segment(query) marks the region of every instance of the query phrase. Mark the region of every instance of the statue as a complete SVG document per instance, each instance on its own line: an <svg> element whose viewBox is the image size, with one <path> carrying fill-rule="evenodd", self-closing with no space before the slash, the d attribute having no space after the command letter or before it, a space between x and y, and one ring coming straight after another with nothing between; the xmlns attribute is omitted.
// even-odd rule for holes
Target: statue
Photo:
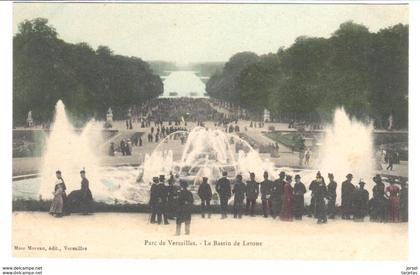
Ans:
<svg viewBox="0 0 420 275"><path fill-rule="evenodd" d="M391 113L388 118L388 125L387 130L392 130L394 125L393 124L393 116Z"/></svg>
<svg viewBox="0 0 420 275"><path fill-rule="evenodd" d="M107 113L106 116L106 121L108 122L112 122L113 120L113 115L112 110L113 109L109 108Z"/></svg>
<svg viewBox="0 0 420 275"><path fill-rule="evenodd" d="M263 121L265 122L269 122L270 120L270 111L266 109L264 109L263 116Z"/></svg>
<svg viewBox="0 0 420 275"><path fill-rule="evenodd" d="M29 111L28 113L26 123L27 121L27 127L33 127L32 111Z"/></svg>

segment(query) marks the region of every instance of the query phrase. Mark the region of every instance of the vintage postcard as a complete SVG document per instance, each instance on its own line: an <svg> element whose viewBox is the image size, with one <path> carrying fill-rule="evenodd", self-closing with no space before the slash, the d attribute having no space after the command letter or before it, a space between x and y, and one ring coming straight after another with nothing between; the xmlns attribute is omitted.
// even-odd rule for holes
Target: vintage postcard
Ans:
<svg viewBox="0 0 420 275"><path fill-rule="evenodd" d="M406 261L409 257L409 177L408 113L409 37L409 5L398 3L249 4L221 3L51 3L15 2L13 6L13 118L11 255L15 258L214 259L268 259L287 260Z"/></svg>

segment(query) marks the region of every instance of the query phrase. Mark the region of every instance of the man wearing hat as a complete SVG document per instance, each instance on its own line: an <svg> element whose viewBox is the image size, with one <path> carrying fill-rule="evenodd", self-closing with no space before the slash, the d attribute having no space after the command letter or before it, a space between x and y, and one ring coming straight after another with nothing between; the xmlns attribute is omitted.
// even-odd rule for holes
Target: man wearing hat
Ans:
<svg viewBox="0 0 420 275"><path fill-rule="evenodd" d="M315 211L315 190L317 186L317 184L321 181L323 181L323 178L319 170L316 175L316 179L311 182L309 186L309 190L311 191L311 199L309 207L309 211L308 216L311 217L314 215Z"/></svg>
<svg viewBox="0 0 420 275"><path fill-rule="evenodd" d="M341 198L341 203L342 219L351 219L353 198L355 190L355 186L351 183L353 176L353 175L349 173L346 177L348 179L342 183Z"/></svg>
<svg viewBox="0 0 420 275"><path fill-rule="evenodd" d="M268 217L267 208L269 208L270 214L272 217L273 215L272 205L271 198L271 194L273 182L268 179L268 173L266 170L263 175L264 179L260 184L261 198L263 210L263 214L266 219Z"/></svg>
<svg viewBox="0 0 420 275"><path fill-rule="evenodd" d="M150 194L149 205L151 209L151 217L150 221L152 224L156 223L156 218L158 210L158 202L159 198L158 189L158 185L159 181L158 177L153 177L153 181L150 190Z"/></svg>
<svg viewBox="0 0 420 275"><path fill-rule="evenodd" d="M180 235L181 231L181 227L182 223L185 223L185 234L189 236L190 232L191 216L193 203L194 201L192 193L187 189L188 185L186 181L181 181L180 185L182 189L179 193L178 200L177 214L176 225L176 235Z"/></svg>
<svg viewBox="0 0 420 275"><path fill-rule="evenodd" d="M318 224L325 223L327 223L327 217L326 200L329 198L326 185L323 177L321 176L322 177L318 177L314 190L314 198L315 216L318 220L317 221Z"/></svg>
<svg viewBox="0 0 420 275"><path fill-rule="evenodd" d="M359 187L355 192L353 202L353 209L354 217L353 217L355 221L363 221L365 216L366 216L368 211L369 195L368 191L364 189L365 183L366 182L360 181L359 183Z"/></svg>
<svg viewBox="0 0 420 275"><path fill-rule="evenodd" d="M167 208L166 206L168 220L169 219L174 219L175 217L177 205L178 188L174 185L175 181L175 178L171 171L169 176L167 189L168 199Z"/></svg>
<svg viewBox="0 0 420 275"><path fill-rule="evenodd" d="M280 192L281 192L280 197L280 205L279 212L281 209L282 201L281 203L282 194L285 183L286 185L285 177L286 179L286 175L284 171L281 171L279 174L279 178L274 181L277 182L278 182L281 187Z"/></svg>
<svg viewBox="0 0 420 275"><path fill-rule="evenodd" d="M227 172L223 170L222 174L222 178L219 179L216 184L216 190L219 196L221 208L221 218L223 219L227 218L227 209L228 201L231 196L231 187L230 182L227 178Z"/></svg>
<svg viewBox="0 0 420 275"><path fill-rule="evenodd" d="M337 187L337 183L334 179L334 175L332 173L328 173L328 176L329 182L327 186L327 190L330 198L328 202L327 208L327 212L329 216L330 219L335 219L336 209L336 198L337 196L336 191Z"/></svg>
<svg viewBox="0 0 420 275"><path fill-rule="evenodd" d="M83 214L93 213L92 212L93 197L89 186L89 181L86 177L86 172L84 169L80 171L80 175L82 179L81 184L81 203L80 205L81 209L80 209Z"/></svg>
<svg viewBox="0 0 420 275"><path fill-rule="evenodd" d="M372 179L375 183L375 185L372 190L372 194L373 196L370 202L370 220L372 221L385 222L386 220L386 212L387 200L385 196L385 186L379 174L378 174Z"/></svg>
<svg viewBox="0 0 420 275"><path fill-rule="evenodd" d="M202 182L199 187L198 192L198 196L200 197L201 201L201 212L202 218L205 218L205 214L207 213L209 219L211 215L210 212L210 203L212 196L212 191L210 186L208 182L208 178L203 176L202 181Z"/></svg>
<svg viewBox="0 0 420 275"><path fill-rule="evenodd" d="M281 206L282 208L283 185L284 187L283 180L283 176L281 172L280 174L280 178L272 182L269 201L270 199L272 213L271 214L274 220L277 216L280 216Z"/></svg>
<svg viewBox="0 0 420 275"><path fill-rule="evenodd" d="M245 183L243 183L242 179L242 175L237 175L236 180L236 181L233 187L232 192L234 195L234 218L238 218L241 219L242 217L243 206L246 192L246 187Z"/></svg>
<svg viewBox="0 0 420 275"><path fill-rule="evenodd" d="M255 211L256 199L258 198L259 192L259 186L257 182L255 180L255 173L251 172L250 175L250 179L251 180L247 181L246 188L246 215L250 214L251 216L255 216Z"/></svg>
<svg viewBox="0 0 420 275"><path fill-rule="evenodd" d="M297 174L295 177L295 183L293 189L293 197L294 211L294 215L295 219L300 220L302 220L302 218L304 211L304 195L307 191L305 186L301 181L301 176Z"/></svg>
<svg viewBox="0 0 420 275"><path fill-rule="evenodd" d="M166 187L164 183L165 181L165 176L160 174L159 179L159 183L157 186L158 201L157 202L157 208L158 224L162 224L162 215L163 217L164 225L169 224L167 214L168 193L167 186Z"/></svg>

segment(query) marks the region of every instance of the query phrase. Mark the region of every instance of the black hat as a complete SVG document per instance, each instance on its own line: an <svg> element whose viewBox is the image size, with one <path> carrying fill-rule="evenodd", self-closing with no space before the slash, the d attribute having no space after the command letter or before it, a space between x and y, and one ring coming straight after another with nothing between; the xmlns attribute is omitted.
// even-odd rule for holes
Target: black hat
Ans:
<svg viewBox="0 0 420 275"><path fill-rule="evenodd" d="M202 179L203 181L207 181L208 179L208 177L203 177Z"/></svg>
<svg viewBox="0 0 420 275"><path fill-rule="evenodd" d="M361 181L359 183L360 186L364 186L365 184L365 182Z"/></svg>
<svg viewBox="0 0 420 275"><path fill-rule="evenodd" d="M268 178L268 172L266 171L264 171L264 176L267 176Z"/></svg>
<svg viewBox="0 0 420 275"><path fill-rule="evenodd" d="M86 173L84 169L80 171L80 174L85 174Z"/></svg>
<svg viewBox="0 0 420 275"><path fill-rule="evenodd" d="M378 174L374 176L373 179L374 182L381 181L381 176Z"/></svg>
<svg viewBox="0 0 420 275"><path fill-rule="evenodd" d="M153 177L153 182L158 182L159 178L158 180L158 177Z"/></svg>
<svg viewBox="0 0 420 275"><path fill-rule="evenodd" d="M328 173L328 177L334 177L333 173Z"/></svg>
<svg viewBox="0 0 420 275"><path fill-rule="evenodd" d="M251 177L255 177L255 173L253 172L249 172L250 176Z"/></svg>
<svg viewBox="0 0 420 275"><path fill-rule="evenodd" d="M282 170L279 174L279 176L284 175L285 175L285 172L283 171Z"/></svg>
<svg viewBox="0 0 420 275"><path fill-rule="evenodd" d="M298 174L296 174L295 176L295 180L296 179L300 178L299 179L302 177Z"/></svg>
<svg viewBox="0 0 420 275"><path fill-rule="evenodd" d="M160 175L159 178L159 180L164 180L165 178L165 176L164 175Z"/></svg>
<svg viewBox="0 0 420 275"><path fill-rule="evenodd" d="M181 182L180 180L180 186L184 188L187 188L188 187L188 183L186 181L182 180Z"/></svg>
<svg viewBox="0 0 420 275"><path fill-rule="evenodd" d="M353 175L350 173L346 175L346 178L353 178Z"/></svg>
<svg viewBox="0 0 420 275"><path fill-rule="evenodd" d="M62 171L58 170L57 169L56 174L61 174L61 172Z"/></svg>
<svg viewBox="0 0 420 275"><path fill-rule="evenodd" d="M319 170L316 175L317 177L321 177L321 172Z"/></svg>
<svg viewBox="0 0 420 275"><path fill-rule="evenodd" d="M243 175L239 174L235 177L239 180L242 180L242 176Z"/></svg>

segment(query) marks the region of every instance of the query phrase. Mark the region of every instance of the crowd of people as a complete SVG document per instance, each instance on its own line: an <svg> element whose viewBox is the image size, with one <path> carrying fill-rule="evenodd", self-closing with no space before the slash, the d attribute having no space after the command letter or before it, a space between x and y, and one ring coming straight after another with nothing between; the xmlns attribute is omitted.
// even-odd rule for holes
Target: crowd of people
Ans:
<svg viewBox="0 0 420 275"><path fill-rule="evenodd" d="M132 109L133 117L142 123L142 127L148 127L154 124L156 126L163 121L172 121L176 125L184 124L188 121L192 122L215 121L223 120L224 115L212 107L209 103L208 99L200 98L159 98L157 99L151 100L137 107Z"/></svg>
<svg viewBox="0 0 420 275"><path fill-rule="evenodd" d="M210 185L207 177L203 177L198 189L197 194L201 202L201 217L211 219L211 202L218 199L222 219L228 218L229 210L228 203L233 196L233 218L240 219L245 215L256 217L257 198L261 198L262 216L266 218L270 217L284 221L302 220L303 215L315 218L319 224L327 223L328 219L335 219L338 213L341 212L341 218L345 220L363 221L369 215L370 221L379 222L408 222L408 182L400 182L396 179L390 180L390 184L386 187L379 174L372 178L374 185L371 196L365 188L365 183L361 180L356 187L352 182L354 176L349 173L341 185L341 206L337 207L337 190L338 186L333 174L328 173L328 184L319 171L315 178L310 184L307 189L298 173L293 177L281 171L278 178L270 181L267 171L263 175L263 181L257 183L254 172L250 172L249 180L245 182L239 173L233 181L227 177L227 172L223 170L221 178L216 181L214 188ZM149 205L151 209L150 223L169 224L170 219L176 219L176 234L181 235L181 226L185 223L185 233L189 234L194 201L194 197L187 182L171 174L166 181L164 174L153 178L150 189L150 196ZM56 175L57 180L53 192L53 198L49 213L57 218L75 212L88 214L93 212L93 198L85 170L80 171L81 181L81 188L72 192L67 196L65 183L61 171L57 170ZM310 191L310 204L305 206L304 195Z"/></svg>
<svg viewBox="0 0 420 275"><path fill-rule="evenodd" d="M118 151L120 152L122 156L128 156L132 155L133 147L134 146L142 146L143 142L140 134L139 136L134 136L131 138L124 138L120 140L118 148L113 141L109 143L108 154L110 156L115 156L116 152Z"/></svg>
<svg viewBox="0 0 420 275"><path fill-rule="evenodd" d="M187 128L182 126L173 125L169 124L169 125L165 127L162 122L162 124L157 125L156 130L153 126L150 128L150 132L148 133L147 138L148 142L154 142L158 143L160 140L165 138L169 136L169 139L173 139L176 140L180 139L181 140L181 144L185 144L184 143L186 139L185 133L182 133L187 131Z"/></svg>
<svg viewBox="0 0 420 275"><path fill-rule="evenodd" d="M319 225L327 223L328 219L335 219L338 213L341 212L341 219L363 222L368 215L371 221L378 222L408 222L408 182L400 182L396 179L392 180L386 189L380 175L376 175L373 179L375 185L371 191L372 197L365 188L365 182L360 181L357 186L352 183L353 175L349 173L341 185L341 207L337 206L337 192L338 185L332 173L328 173L328 184L319 171L314 180L308 185L308 191L299 174L293 177L282 171L275 181L270 180L267 171L263 176L264 180L258 183L255 179L255 173L251 172L248 181L244 182L242 175L237 175L233 181L229 179L225 170L214 186L219 201L221 218L226 219L229 213L228 202L233 196L233 218L240 219L245 215L256 216L257 199L261 198L262 214L265 218L270 217L284 221L302 220L302 216L314 217ZM176 234L179 235L181 231L181 224L185 223L185 233L189 235L191 220L192 208L194 201L192 193L188 189L188 182L181 180L176 184L176 179L172 174L166 182L164 174L154 178L150 191L151 223L169 224L169 219L176 219ZM197 193L201 202L201 218L211 218L211 202L215 197L207 177L203 177ZM304 197L307 192L310 192L310 205L305 208Z"/></svg>

